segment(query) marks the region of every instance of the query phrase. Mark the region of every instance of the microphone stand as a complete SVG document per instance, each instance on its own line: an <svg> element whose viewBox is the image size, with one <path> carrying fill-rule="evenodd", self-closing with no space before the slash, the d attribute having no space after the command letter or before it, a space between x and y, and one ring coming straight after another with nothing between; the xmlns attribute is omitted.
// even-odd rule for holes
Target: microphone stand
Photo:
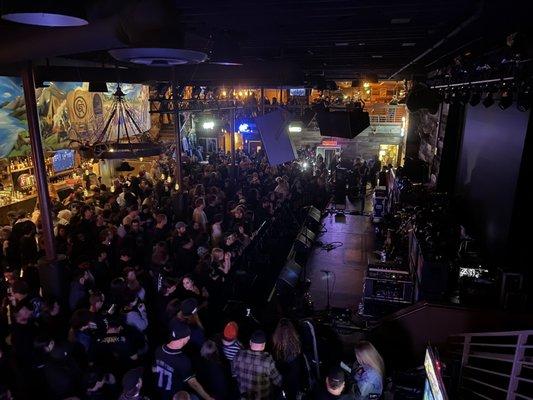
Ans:
<svg viewBox="0 0 533 400"><path fill-rule="evenodd" d="M331 295L330 290L330 285L329 283L332 272L327 270L320 271L326 274L326 289L327 299L326 310L329 314L330 308L331 310L330 299Z"/></svg>

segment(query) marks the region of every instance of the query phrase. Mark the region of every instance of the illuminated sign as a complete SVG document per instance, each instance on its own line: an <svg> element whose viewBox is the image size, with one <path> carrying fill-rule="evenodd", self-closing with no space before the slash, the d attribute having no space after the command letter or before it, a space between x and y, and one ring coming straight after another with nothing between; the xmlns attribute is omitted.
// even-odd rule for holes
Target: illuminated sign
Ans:
<svg viewBox="0 0 533 400"><path fill-rule="evenodd" d="M338 146L338 142L335 140L323 140L322 142L322 146L328 146L332 147L334 146Z"/></svg>

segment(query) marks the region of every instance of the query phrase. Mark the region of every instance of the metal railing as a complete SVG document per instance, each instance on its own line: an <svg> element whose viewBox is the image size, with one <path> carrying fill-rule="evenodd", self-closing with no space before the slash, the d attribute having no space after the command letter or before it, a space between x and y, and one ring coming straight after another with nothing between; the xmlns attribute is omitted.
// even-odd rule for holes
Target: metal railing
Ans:
<svg viewBox="0 0 533 400"><path fill-rule="evenodd" d="M533 400L533 330L519 331L476 333L469 333L451 336L448 343L450 355L452 359L460 362L459 391L460 397L466 399L515 400Z"/></svg>

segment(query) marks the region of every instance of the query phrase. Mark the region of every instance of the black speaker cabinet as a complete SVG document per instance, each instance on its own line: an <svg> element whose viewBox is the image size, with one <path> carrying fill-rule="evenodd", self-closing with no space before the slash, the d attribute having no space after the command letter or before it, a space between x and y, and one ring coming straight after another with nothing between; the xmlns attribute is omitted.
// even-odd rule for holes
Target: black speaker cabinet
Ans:
<svg viewBox="0 0 533 400"><path fill-rule="evenodd" d="M317 113L317 118L320 131L320 135L324 136L339 137L351 139L355 137L370 126L370 121L369 114L361 109L357 109L350 111L321 111Z"/></svg>
<svg viewBox="0 0 533 400"><path fill-rule="evenodd" d="M284 283L293 288L297 285L300 275L303 269L294 259L289 259L286 263L280 273L278 280Z"/></svg>

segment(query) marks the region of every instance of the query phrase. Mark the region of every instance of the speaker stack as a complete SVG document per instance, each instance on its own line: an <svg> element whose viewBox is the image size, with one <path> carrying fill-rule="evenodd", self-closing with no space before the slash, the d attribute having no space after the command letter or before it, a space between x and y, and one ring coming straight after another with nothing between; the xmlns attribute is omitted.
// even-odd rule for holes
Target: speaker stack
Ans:
<svg viewBox="0 0 533 400"><path fill-rule="evenodd" d="M320 110L317 114L317 119L321 136L339 137L343 138L352 139L362 132L370 126L370 121L369 114L361 108L356 108L349 111L330 111L326 109Z"/></svg>
<svg viewBox="0 0 533 400"><path fill-rule="evenodd" d="M286 262L279 275L276 285L276 290L278 295L287 301L291 301L295 294L294 290L300 281L303 273L305 276L305 267L308 256L321 229L322 212L311 205L309 209L303 224L297 235Z"/></svg>

